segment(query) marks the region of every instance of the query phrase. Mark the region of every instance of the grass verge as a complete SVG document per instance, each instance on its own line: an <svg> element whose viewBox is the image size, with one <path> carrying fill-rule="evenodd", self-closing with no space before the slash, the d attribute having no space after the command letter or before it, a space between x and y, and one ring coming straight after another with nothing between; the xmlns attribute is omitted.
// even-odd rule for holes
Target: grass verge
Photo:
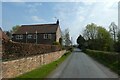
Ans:
<svg viewBox="0 0 120 80"><path fill-rule="evenodd" d="M36 69L21 75L13 79L16 80L20 80L20 78L40 78L43 79L52 71L59 65L69 56L71 52L66 52L61 58L57 60L46 65L44 65ZM27 79L25 79L25 80L26 80Z"/></svg>
<svg viewBox="0 0 120 80"><path fill-rule="evenodd" d="M120 66L119 68L120 62L119 57L118 57L120 54L118 54L111 52L100 51L94 50L90 50L88 49L84 52L87 54L92 57L96 60L100 62L102 64L106 66L111 69L111 70L115 72L119 75L120 75Z"/></svg>

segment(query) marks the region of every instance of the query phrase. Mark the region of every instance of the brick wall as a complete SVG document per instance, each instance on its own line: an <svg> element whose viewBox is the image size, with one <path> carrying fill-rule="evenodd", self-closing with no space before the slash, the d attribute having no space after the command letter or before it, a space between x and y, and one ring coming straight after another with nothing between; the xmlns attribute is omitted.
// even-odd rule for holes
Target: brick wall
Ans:
<svg viewBox="0 0 120 80"><path fill-rule="evenodd" d="M21 74L25 73L34 69L41 66L42 65L47 64L60 58L66 51L64 50L62 51L52 52L50 53L37 55L35 56L23 58L15 60L4 62L2 62L2 77L5 78L12 78L20 75Z"/></svg>

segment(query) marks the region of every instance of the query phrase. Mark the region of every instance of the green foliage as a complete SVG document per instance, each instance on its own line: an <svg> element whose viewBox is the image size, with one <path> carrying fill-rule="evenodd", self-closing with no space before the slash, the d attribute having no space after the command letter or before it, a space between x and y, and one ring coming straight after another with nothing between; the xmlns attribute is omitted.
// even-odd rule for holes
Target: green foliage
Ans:
<svg viewBox="0 0 120 80"><path fill-rule="evenodd" d="M61 37L59 40L60 45L62 45L63 41Z"/></svg>
<svg viewBox="0 0 120 80"><path fill-rule="evenodd" d="M36 55L41 54L53 52L62 50L61 49L61 46L57 45L51 45L37 44L38 45L30 43L25 44L27 43L22 43L14 42L8 41L10 42L4 42L2 45L3 52L2 59L4 61L13 60L22 58Z"/></svg>
<svg viewBox="0 0 120 80"><path fill-rule="evenodd" d="M117 35L118 39L119 43L120 41L120 30L119 30Z"/></svg>
<svg viewBox="0 0 120 80"><path fill-rule="evenodd" d="M71 53L73 51L73 47L69 47L68 49Z"/></svg>
<svg viewBox="0 0 120 80"><path fill-rule="evenodd" d="M87 25L85 30L84 31L83 36L84 34L85 39L89 40L90 39L95 39L96 35L97 25L93 23Z"/></svg>
<svg viewBox="0 0 120 80"><path fill-rule="evenodd" d="M120 75L120 68L117 66L120 65L119 59L118 58L119 54L112 52L107 52L101 51L91 50L87 49L86 52L86 53L92 57L100 62L105 65L112 69L112 70L116 72ZM119 72L118 73L118 71L119 71Z"/></svg>
<svg viewBox="0 0 120 80"><path fill-rule="evenodd" d="M84 50L86 45L85 44L85 39L81 36L83 35L79 35L78 39L77 37L77 42L79 46L78 47L83 50Z"/></svg>
<svg viewBox="0 0 120 80"><path fill-rule="evenodd" d="M73 51L73 46L64 46L64 49L71 52Z"/></svg>
<svg viewBox="0 0 120 80"><path fill-rule="evenodd" d="M112 44L113 47L113 42L109 32L104 28L100 26L96 28L98 28L97 38L97 42L98 42L101 49L102 50L106 51L110 51L111 50L112 52L112 48L110 48Z"/></svg>
<svg viewBox="0 0 120 80"><path fill-rule="evenodd" d="M18 25L14 26L13 25L11 32L13 33L17 31L20 26Z"/></svg>
<svg viewBox="0 0 120 80"><path fill-rule="evenodd" d="M118 39L114 44L115 50L116 51L120 53L120 30L119 30L117 35Z"/></svg>
<svg viewBox="0 0 120 80"><path fill-rule="evenodd" d="M91 49L95 50L93 49L98 50L109 51L113 51L113 41L111 37L109 32L104 28L101 26L97 26L96 24L92 23L87 25L85 31L84 29L84 34L83 34L86 41L86 44L84 44L88 47L87 48Z"/></svg>
<svg viewBox="0 0 120 80"><path fill-rule="evenodd" d="M53 42L53 45L60 45L60 43L58 42Z"/></svg>
<svg viewBox="0 0 120 80"><path fill-rule="evenodd" d="M78 38L77 39L77 43L80 45L84 45L82 44L86 41L85 40L80 34Z"/></svg>

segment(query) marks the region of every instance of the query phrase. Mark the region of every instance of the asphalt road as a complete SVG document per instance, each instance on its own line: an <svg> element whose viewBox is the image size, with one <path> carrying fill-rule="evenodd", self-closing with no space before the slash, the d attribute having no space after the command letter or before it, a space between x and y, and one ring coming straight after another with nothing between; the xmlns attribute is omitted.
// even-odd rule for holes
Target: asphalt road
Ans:
<svg viewBox="0 0 120 80"><path fill-rule="evenodd" d="M58 66L59 67L55 69L47 78L118 78L118 75L112 72L111 70L97 62L87 55L85 53L81 52L77 49L75 49L73 53L72 51L72 53L62 64Z"/></svg>

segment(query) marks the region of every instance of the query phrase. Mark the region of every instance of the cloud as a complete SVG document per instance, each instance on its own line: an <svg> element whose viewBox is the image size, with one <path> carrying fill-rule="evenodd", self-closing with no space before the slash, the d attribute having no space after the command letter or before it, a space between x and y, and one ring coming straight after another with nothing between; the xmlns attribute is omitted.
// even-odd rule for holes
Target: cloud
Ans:
<svg viewBox="0 0 120 80"><path fill-rule="evenodd" d="M95 23L104 27L108 29L109 26L111 22L116 22L114 23L118 24L118 19L117 21L118 17L118 8L117 7L115 8L111 8L118 5L116 4L118 3L112 3L112 4L108 2L109 3L96 3L96 4L91 12L90 14L89 12L90 16L89 14L86 22L91 22L89 21L94 22L95 22Z"/></svg>
<svg viewBox="0 0 120 80"><path fill-rule="evenodd" d="M98 2L94 0L94 2L84 2L74 3L70 4L72 3L65 4L67 3L61 4L56 4L55 9L54 7L56 14L56 18L57 16L60 20L61 26L63 30L67 28L69 28L71 37L74 37L72 38L77 39L78 35L83 33L83 29L84 30L86 25L90 23L95 23L108 29L108 27L111 22L115 22L117 25L118 21L117 23L118 15L117 2L111 2L107 2L107 0L104 1L106 2ZM75 39L74 42L75 43L76 43Z"/></svg>
<svg viewBox="0 0 120 80"><path fill-rule="evenodd" d="M54 11L53 9L54 12L50 14L53 14L53 16L58 18L59 20L60 18L60 25L62 29L63 30L67 28L71 29L70 30L70 34L75 40L79 34L82 34L82 32L86 25L93 22L97 24L106 27L104 28L108 28L109 24L114 21L117 25L118 13L118 6L117 4L118 0L106 0L102 1L104 0L98 2L98 0L83 0L85 1L81 0L79 1L77 0L59 0L58 2L73 2L74 3L55 3L55 6L53 3L53 7ZM35 22L40 22L42 23L46 21L42 18L38 16L36 16L39 9L38 9L39 7L37 6L43 6L42 3L26 3L28 8L27 10L30 14L30 15L34 13L35 16L31 16L31 19ZM54 1L56 2L58 1L53 0L50 0L49 2ZM44 2L48 2L48 1L44 0ZM37 2L42 2L41 0ZM17 0L20 1L24 1L22 0ZM34 0L34 2L36 1L38 0ZM39 12L38 14L40 14ZM75 41L74 42L75 44Z"/></svg>
<svg viewBox="0 0 120 80"><path fill-rule="evenodd" d="M2 0L2 2L90 2L88 3L95 2L118 2L120 0L99 0L101 1L95 0L48 0L50 1L46 0Z"/></svg>
<svg viewBox="0 0 120 80"><path fill-rule="evenodd" d="M81 3L71 3L65 4L67 3L61 4L56 4L55 8L54 8L56 13L56 17L60 19L61 27L64 32L64 29L69 28L71 37L73 37L75 39L78 37L78 33L79 35L80 33L81 32L83 27L82 24L84 22L87 11L82 5L84 3L79 2ZM76 43L76 42L74 39L74 43Z"/></svg>
<svg viewBox="0 0 120 80"><path fill-rule="evenodd" d="M39 3L34 2L32 3L28 3L27 7L28 6L30 8L35 8L42 5L42 3L38 2Z"/></svg>
<svg viewBox="0 0 120 80"><path fill-rule="evenodd" d="M3 2L24 2L26 0L0 0Z"/></svg>
<svg viewBox="0 0 120 80"><path fill-rule="evenodd" d="M37 16L32 16L31 19L35 22L45 22L45 20Z"/></svg>
<svg viewBox="0 0 120 80"><path fill-rule="evenodd" d="M35 2L31 3L33 2L29 3L26 3L27 7L29 8L28 11L30 13L37 13L38 11L38 7L39 7L43 4L39 2L37 3Z"/></svg>
<svg viewBox="0 0 120 80"><path fill-rule="evenodd" d="M118 26L120 30L120 15L118 15ZM118 8L118 14L120 14L120 3L119 1Z"/></svg>

